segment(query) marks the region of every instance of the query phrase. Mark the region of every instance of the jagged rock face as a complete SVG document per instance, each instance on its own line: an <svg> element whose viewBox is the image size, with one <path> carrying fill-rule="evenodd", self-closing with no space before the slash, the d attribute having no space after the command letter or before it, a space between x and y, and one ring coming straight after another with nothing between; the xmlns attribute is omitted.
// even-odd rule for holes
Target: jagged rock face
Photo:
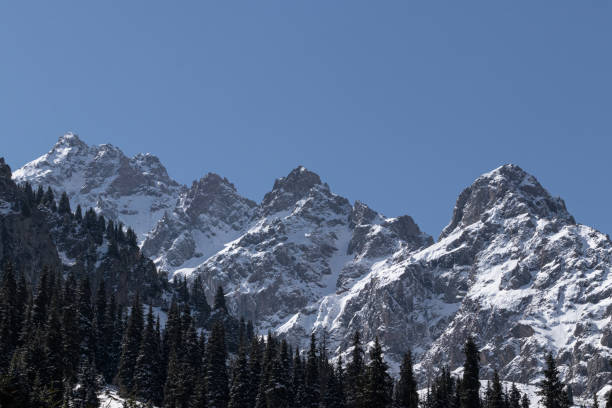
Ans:
<svg viewBox="0 0 612 408"><path fill-rule="evenodd" d="M397 252L380 262L345 294L328 297L319 307L317 319L330 334L339 351L346 349L352 330L361 330L369 341L376 335L381 337L392 364L397 363L400 353L410 348L418 354L418 369L424 382L434 368L446 361L452 370L462 365L464 357L460 347L469 335L474 335L481 347L485 376L497 368L504 379L525 383L534 382L539 375L544 355L548 349L557 353L561 372L577 393L598 391L609 378L609 347L612 280L609 276L612 245L606 236L586 226L576 225L560 199L554 199L529 175L516 166L504 166L483 176L461 194L451 222L437 243L417 251ZM288 327L287 333L291 334L294 327Z"/></svg>
<svg viewBox="0 0 612 408"><path fill-rule="evenodd" d="M154 227L166 211L174 208L177 198L183 187L169 177L165 169L156 157L148 154L141 154L129 159L117 148L111 145L89 146L79 139L77 135L69 133L61 137L51 150L46 154L15 171L13 177L16 182L29 181L35 188L39 185L52 187L57 195L63 191L67 192L74 207L79 204L85 209L92 207L107 218L120 221L132 227L141 239Z"/></svg>
<svg viewBox="0 0 612 408"><path fill-rule="evenodd" d="M396 253L406 253L426 247L433 242L432 238L422 232L410 217L386 218L357 201L353 206L348 200L333 193L327 184L322 183L319 176L299 166L287 176L278 180L255 211L254 216L244 233L198 267L192 273L201 275L211 289L221 284L226 288L229 308L235 313L255 320L262 331L272 329L287 336L296 344L306 342L311 330L331 322L323 319L330 318L332 299L342 299L386 258ZM288 181L300 184L293 187Z"/></svg>
<svg viewBox="0 0 612 408"><path fill-rule="evenodd" d="M199 265L215 253L223 248L224 244L236 238L242 233L253 214L256 204L250 200L242 197L237 193L235 186L226 179L211 173L193 183L190 189L181 195L172 213L167 213L149 235L143 244L143 252L156 260L158 267L172 273L191 267Z"/></svg>

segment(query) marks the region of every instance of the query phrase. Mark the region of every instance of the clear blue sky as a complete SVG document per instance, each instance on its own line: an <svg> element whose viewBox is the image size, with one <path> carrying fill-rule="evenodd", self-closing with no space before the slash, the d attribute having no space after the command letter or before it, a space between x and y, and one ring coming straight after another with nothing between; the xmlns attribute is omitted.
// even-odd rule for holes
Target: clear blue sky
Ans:
<svg viewBox="0 0 612 408"><path fill-rule="evenodd" d="M244 195L259 201L276 179L301 164L319 173L336 193L365 202L388 216L411 214L426 232L437 236L450 217L458 193L480 174L510 161L533 173L555 195L562 196L578 221L612 233L611 199L612 151L612 5L603 1L283 1L227 1L161 2L145 1L3 2L0 8L0 152L14 168L46 152L64 131L76 131L88 144L113 143L130 155L146 150L159 156L172 176L185 184L211 170L229 178Z"/></svg>

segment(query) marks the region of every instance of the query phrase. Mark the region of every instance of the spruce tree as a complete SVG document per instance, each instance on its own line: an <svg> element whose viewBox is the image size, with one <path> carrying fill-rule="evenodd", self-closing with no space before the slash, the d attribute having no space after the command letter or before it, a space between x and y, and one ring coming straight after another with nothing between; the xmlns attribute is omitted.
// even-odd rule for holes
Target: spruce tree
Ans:
<svg viewBox="0 0 612 408"><path fill-rule="evenodd" d="M304 406L305 390L305 379L304 366L303 361L300 355L299 349L296 348L293 364L292 385L292 390L294 406L299 407Z"/></svg>
<svg viewBox="0 0 612 408"><path fill-rule="evenodd" d="M83 358L80 365L76 386L72 390L68 406L71 408L95 408L99 407L99 401L97 394L99 387L95 372L94 364L93 361L87 358Z"/></svg>
<svg viewBox="0 0 612 408"><path fill-rule="evenodd" d="M320 398L319 366L316 350L317 350L314 332L311 336L310 347L308 351L305 370L305 384L304 407L307 408L317 408L319 404Z"/></svg>
<svg viewBox="0 0 612 408"><path fill-rule="evenodd" d="M592 408L599 408L598 398L596 393L594 393L593 396L593 403Z"/></svg>
<svg viewBox="0 0 612 408"><path fill-rule="evenodd" d="M42 203L49 208L55 208L56 204L54 198L54 194L51 188L52 187L48 187L46 192L45 193L43 198Z"/></svg>
<svg viewBox="0 0 612 408"><path fill-rule="evenodd" d="M74 380L78 372L80 355L80 333L77 319L78 315L77 311L76 286L76 281L73 274L69 274L64 286L63 297L64 301L62 315L62 332L63 342L65 375L69 381Z"/></svg>
<svg viewBox="0 0 612 408"><path fill-rule="evenodd" d="M542 396L540 402L541 402L544 408L562 408L563 386L559 379L559 373L552 353L549 353L546 357L546 366L543 373L544 378L541 382L540 381L538 395Z"/></svg>
<svg viewBox="0 0 612 408"><path fill-rule="evenodd" d="M497 371L495 369L491 389L491 393L489 399L487 408L505 408L504 395L502 387L499 376Z"/></svg>
<svg viewBox="0 0 612 408"><path fill-rule="evenodd" d="M22 318L21 314L22 308L19 303L24 300L17 297L17 284L11 263L7 262L4 269L0 291L0 373L5 372L8 368L11 356L18 344L19 335L21 331L21 326Z"/></svg>
<svg viewBox="0 0 612 408"><path fill-rule="evenodd" d="M606 408L612 408L612 392L611 390L608 394L606 405Z"/></svg>
<svg viewBox="0 0 612 408"><path fill-rule="evenodd" d="M515 384L516 383L512 383L511 389L509 395L509 399L508 408L520 408L520 405L521 395L518 389Z"/></svg>
<svg viewBox="0 0 612 408"><path fill-rule="evenodd" d="M474 339L470 336L467 340L464 347L464 351L466 359L464 365L464 370L462 382L461 408L480 408L480 403L479 390L480 386L479 377L479 352Z"/></svg>
<svg viewBox="0 0 612 408"><path fill-rule="evenodd" d="M81 222L83 218L82 209L79 203L75 211L75 219L79 222Z"/></svg>
<svg viewBox="0 0 612 408"><path fill-rule="evenodd" d="M230 393L230 398L228 406L230 408L250 408L251 404L249 392L250 385L249 374L249 369L246 354L243 346L241 346L239 350L238 355L234 369L234 373Z"/></svg>
<svg viewBox="0 0 612 408"><path fill-rule="evenodd" d="M69 214L71 214L71 212L69 200L67 193L64 191L61 196L59 201L58 208L58 213L62 215Z"/></svg>
<svg viewBox="0 0 612 408"><path fill-rule="evenodd" d="M530 408L530 403L529 398L525 392L521 400L521 408Z"/></svg>
<svg viewBox="0 0 612 408"><path fill-rule="evenodd" d="M571 386L572 385L568 384L566 386L566 393L568 405L570 406L574 405L573 391Z"/></svg>
<svg viewBox="0 0 612 408"><path fill-rule="evenodd" d="M342 382L342 372L341 359L339 358L340 363L335 368L330 370L327 382L327 391L323 399L323 408L345 408L345 399Z"/></svg>
<svg viewBox="0 0 612 408"><path fill-rule="evenodd" d="M139 353L142 339L143 323L142 307L138 293L134 297L128 323L122 341L122 348L117 377L117 381L122 395L130 395L134 390L134 370Z"/></svg>
<svg viewBox="0 0 612 408"><path fill-rule="evenodd" d="M228 379L226 365L226 349L224 331L223 325L218 321L213 327L207 346L207 362L206 383L208 404L208 408L226 408L229 401Z"/></svg>
<svg viewBox="0 0 612 408"><path fill-rule="evenodd" d="M80 343L80 355L82 359L84 355L87 359L91 355L95 355L95 335L93 331L94 313L92 307L90 282L87 276L81 280L77 293L77 324L78 336Z"/></svg>
<svg viewBox="0 0 612 408"><path fill-rule="evenodd" d="M154 322L152 307L150 305L147 317L147 321L142 338L134 370L134 395L145 401L152 402L156 400L156 394L157 390L160 385L156 380L158 365L159 353L155 339Z"/></svg>
<svg viewBox="0 0 612 408"><path fill-rule="evenodd" d="M57 406L62 400L64 393L64 383L63 381L65 368L64 367L62 343L62 334L59 301L55 296L49 311L46 327L44 349L44 367L40 373L43 377L43 382L45 385L45 402L50 406Z"/></svg>
<svg viewBox="0 0 612 408"><path fill-rule="evenodd" d="M217 291L214 298L214 310L223 310L223 311L227 312L227 308L225 300L225 295L222 286L218 286Z"/></svg>
<svg viewBox="0 0 612 408"><path fill-rule="evenodd" d="M364 358L364 352L361 343L360 334L357 330L353 337L353 347L351 353L351 357L346 368L346 381L347 407L352 408L362 408L364 405L364 373L365 369Z"/></svg>
<svg viewBox="0 0 612 408"><path fill-rule="evenodd" d="M370 361L367 370L366 395L366 403L368 407L375 408L387 408L391 406L392 398L393 382L387 371L388 367L383 358L382 348L376 336L374 344L370 352Z"/></svg>
<svg viewBox="0 0 612 408"><path fill-rule="evenodd" d="M395 397L395 404L397 408L418 408L418 393L416 381L414 377L411 352L409 352L404 355L400 370L400 377L396 386Z"/></svg>

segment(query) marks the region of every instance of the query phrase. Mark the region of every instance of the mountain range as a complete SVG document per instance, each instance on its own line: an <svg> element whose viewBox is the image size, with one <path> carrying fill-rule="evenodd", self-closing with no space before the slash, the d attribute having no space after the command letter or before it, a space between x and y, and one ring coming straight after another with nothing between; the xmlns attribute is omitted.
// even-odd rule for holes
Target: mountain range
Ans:
<svg viewBox="0 0 612 408"><path fill-rule="evenodd" d="M504 165L479 177L458 196L451 219L436 241L421 230L410 215L388 218L359 201L353 202L338 195L315 173L301 166L277 180L259 204L240 195L232 182L212 172L185 187L171 178L157 157L145 153L129 158L113 145L89 146L74 134L66 134L44 155L12 173L13 181L51 188L57 196L66 191L73 206L91 207L105 218L134 228L141 252L171 277L201 278L210 302L218 285L225 287L227 306L234 315L254 320L260 332L272 331L304 347L312 331L325 336L333 354L349 352L352 334L359 329L367 343L379 337L390 365L396 372L403 352L410 349L415 353L418 373L424 385L442 360L454 371L464 362L460 345L473 335L481 349L481 362L487 378L496 368L503 380L524 383L536 382L546 351L555 352L562 377L571 384L576 395L599 390L609 381L612 340L612 257L612 243L607 235L576 222L561 199L550 195L537 179L514 164ZM0 204L0 216L7 218L12 210ZM53 262L75 262L68 257L53 257Z"/></svg>

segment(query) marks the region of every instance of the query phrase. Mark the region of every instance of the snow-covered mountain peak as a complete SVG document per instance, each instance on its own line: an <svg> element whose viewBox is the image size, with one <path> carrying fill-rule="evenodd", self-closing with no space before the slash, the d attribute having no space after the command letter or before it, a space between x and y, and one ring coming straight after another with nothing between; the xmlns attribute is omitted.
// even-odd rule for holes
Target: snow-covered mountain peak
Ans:
<svg viewBox="0 0 612 408"><path fill-rule="evenodd" d="M264 214L270 214L281 211L287 210L300 200L307 196L313 188L318 187L329 192L329 187L321 181L320 177L315 173L308 170L301 165L294 169L286 176L275 180L273 189L265 195L261 205Z"/></svg>
<svg viewBox="0 0 612 408"><path fill-rule="evenodd" d="M479 221L486 221L498 223L502 220L525 214L538 218L545 218L563 220L571 224L575 223L573 217L568 213L564 201L560 198L551 196L547 190L543 188L536 178L514 164L506 164L477 178L472 185L463 190L456 202L451 222L445 227L440 236L441 239L449 235L455 230L466 227Z"/></svg>
<svg viewBox="0 0 612 408"><path fill-rule="evenodd" d="M193 182L191 187L180 199L179 205L188 216L193 217L197 217L202 214L206 214L226 220L228 224L232 224L231 213L230 209L240 207L240 210L247 210L256 206L256 203L239 195L235 186L227 178L223 178L215 173L209 173L197 181ZM241 218L246 214L235 214L236 217Z"/></svg>
<svg viewBox="0 0 612 408"><path fill-rule="evenodd" d="M53 148L68 147L77 147L88 148L88 145L80 139L80 137L76 133L68 132L63 135L59 137L57 142Z"/></svg>
<svg viewBox="0 0 612 408"><path fill-rule="evenodd" d="M141 239L151 230L166 210L173 207L179 194L184 188L169 177L166 170L156 157L149 154L129 158L118 148L110 144L95 146L89 146L73 133L67 133L59 138L57 142L48 153L28 163L13 173L13 179L17 182L29 181L33 186L49 186L58 193L66 191L70 198L73 206L80 205L85 208L92 207L98 212L109 218L132 226Z"/></svg>

